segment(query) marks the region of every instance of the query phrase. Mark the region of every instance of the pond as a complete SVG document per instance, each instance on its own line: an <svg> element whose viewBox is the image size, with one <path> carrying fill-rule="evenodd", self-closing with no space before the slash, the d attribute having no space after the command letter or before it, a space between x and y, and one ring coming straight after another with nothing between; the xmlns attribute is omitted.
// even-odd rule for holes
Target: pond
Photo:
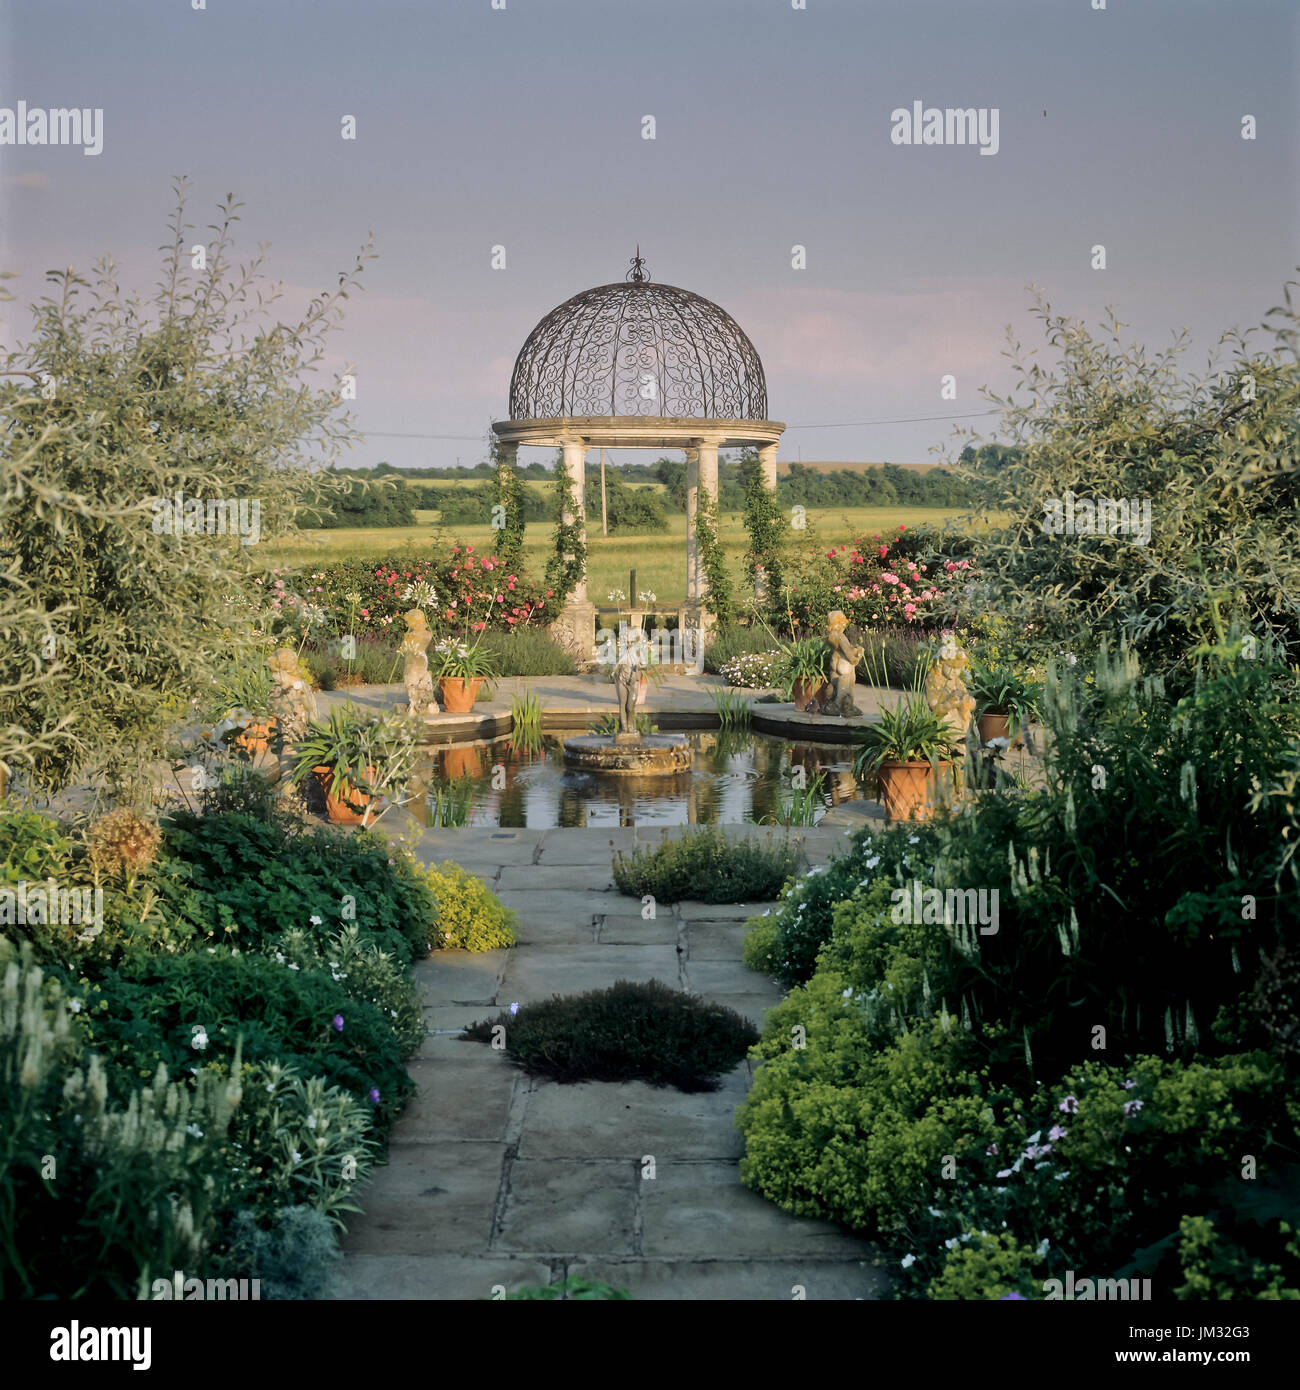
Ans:
<svg viewBox="0 0 1300 1390"><path fill-rule="evenodd" d="M685 730L692 753L692 771L674 776L645 778L586 773L564 767L562 740L584 731L575 729L567 735L545 736L534 749L515 746L509 738L432 749L416 790L451 783L451 799L468 798L467 825L512 828L594 828L638 825L784 823L793 813L796 824L813 824L833 806L861 796L852 773L854 745L797 742L747 731ZM428 824L439 823L426 789L408 808Z"/></svg>

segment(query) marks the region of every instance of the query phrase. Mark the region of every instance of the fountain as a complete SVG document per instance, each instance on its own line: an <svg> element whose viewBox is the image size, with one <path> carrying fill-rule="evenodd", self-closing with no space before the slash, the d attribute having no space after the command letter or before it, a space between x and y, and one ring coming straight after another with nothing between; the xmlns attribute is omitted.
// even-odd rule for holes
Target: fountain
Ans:
<svg viewBox="0 0 1300 1390"><path fill-rule="evenodd" d="M636 727L636 707L640 673L640 653L636 647L629 647L614 666L613 677L619 704L619 731L612 735L588 735L567 739L564 744L564 760L567 765L581 770L627 776L663 776L690 772L692 756L685 734L642 734Z"/></svg>

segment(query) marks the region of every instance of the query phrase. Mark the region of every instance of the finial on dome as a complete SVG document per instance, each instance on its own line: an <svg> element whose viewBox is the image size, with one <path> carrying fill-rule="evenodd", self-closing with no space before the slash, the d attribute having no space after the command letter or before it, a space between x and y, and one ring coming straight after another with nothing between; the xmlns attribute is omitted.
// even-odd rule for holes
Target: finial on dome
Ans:
<svg viewBox="0 0 1300 1390"><path fill-rule="evenodd" d="M638 243L636 250L636 254L631 260L632 269L628 273L625 278L634 283L646 283L650 278L645 268L645 263L640 254Z"/></svg>

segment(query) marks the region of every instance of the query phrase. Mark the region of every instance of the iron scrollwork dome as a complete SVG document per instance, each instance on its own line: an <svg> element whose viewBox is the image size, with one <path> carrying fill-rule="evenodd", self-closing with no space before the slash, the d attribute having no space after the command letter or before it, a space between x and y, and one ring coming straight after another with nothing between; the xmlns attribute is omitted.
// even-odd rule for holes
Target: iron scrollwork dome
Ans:
<svg viewBox="0 0 1300 1390"><path fill-rule="evenodd" d="M553 309L530 333L516 360L510 387L510 417L516 420L573 417L646 417L766 420L768 412L763 366L749 338L722 307L687 290L650 281L638 251L626 280L586 290Z"/></svg>

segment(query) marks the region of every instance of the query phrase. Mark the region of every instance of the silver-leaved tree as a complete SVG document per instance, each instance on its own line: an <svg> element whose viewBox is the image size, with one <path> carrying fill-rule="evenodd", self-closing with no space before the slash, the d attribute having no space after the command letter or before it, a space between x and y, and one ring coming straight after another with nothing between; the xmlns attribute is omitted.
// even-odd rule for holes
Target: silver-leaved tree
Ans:
<svg viewBox="0 0 1300 1390"><path fill-rule="evenodd" d="M1012 447L966 454L978 461L958 471L979 489L992 530L977 541L987 603L1018 619L1033 646L1086 652L1108 635L1114 648L1122 637L1142 656L1144 670L1186 678L1198 651L1235 632L1246 653L1300 655L1300 468L1296 460L1300 433L1300 326L1289 283L1283 305L1270 309L1261 328L1223 334L1218 368L1200 377L1180 371L1186 336L1157 354L1121 341L1122 324L1111 317L1100 334L1036 301L1048 348L1044 354L1009 345L1019 385L1006 397L985 393L1001 410L1000 443Z"/></svg>
<svg viewBox="0 0 1300 1390"><path fill-rule="evenodd" d="M148 298L122 293L112 260L99 261L90 280L71 270L48 273L54 291L34 306L30 338L6 356L0 384L0 578L0 777L34 790L54 791L73 783L120 787L163 750L168 732L209 690L224 666L266 638L263 543L294 531L296 517L326 506L340 485L326 471L354 433L336 376L312 380L324 361L326 341L371 254L368 240L350 269L287 324L273 313L281 291L262 277L263 250L242 266L233 261L238 202L228 196L202 239L185 220L186 180L179 180L160 281Z"/></svg>

